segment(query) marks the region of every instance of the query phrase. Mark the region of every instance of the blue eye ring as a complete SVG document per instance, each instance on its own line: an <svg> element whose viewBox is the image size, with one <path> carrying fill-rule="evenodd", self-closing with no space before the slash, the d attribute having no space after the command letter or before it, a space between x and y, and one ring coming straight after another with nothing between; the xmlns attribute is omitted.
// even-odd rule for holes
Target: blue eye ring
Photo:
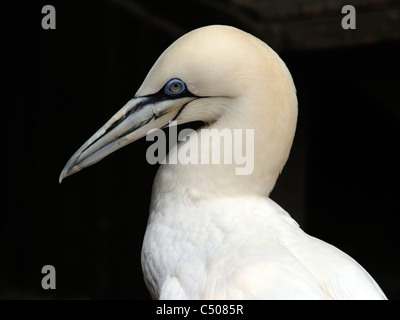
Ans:
<svg viewBox="0 0 400 320"><path fill-rule="evenodd" d="M176 78L169 80L165 86L164 93L165 91L165 94L171 95L173 96L178 95L185 91L186 87L185 83L181 80Z"/></svg>

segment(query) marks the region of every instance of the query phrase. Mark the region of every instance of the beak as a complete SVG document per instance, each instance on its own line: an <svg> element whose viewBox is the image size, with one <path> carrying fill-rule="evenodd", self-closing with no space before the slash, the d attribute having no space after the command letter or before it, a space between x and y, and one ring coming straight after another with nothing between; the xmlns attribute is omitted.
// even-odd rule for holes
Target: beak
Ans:
<svg viewBox="0 0 400 320"><path fill-rule="evenodd" d="M190 96L174 99L162 99L158 94L149 96L133 98L90 138L81 146L69 160L62 171L59 178L59 184L64 178L77 172L84 168L94 164L113 152L145 136L149 130L162 128L168 126L170 121L175 120L183 108L196 97Z"/></svg>

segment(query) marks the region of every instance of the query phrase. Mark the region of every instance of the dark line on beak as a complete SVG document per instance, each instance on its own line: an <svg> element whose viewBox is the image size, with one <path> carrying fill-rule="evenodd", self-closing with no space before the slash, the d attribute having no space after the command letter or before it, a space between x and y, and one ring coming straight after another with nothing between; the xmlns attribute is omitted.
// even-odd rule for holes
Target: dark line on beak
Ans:
<svg viewBox="0 0 400 320"><path fill-rule="evenodd" d="M141 109L146 105L148 104L149 100L145 99L147 100L142 101L137 104L134 105L125 115L120 118L116 120L107 128L105 132L96 139L89 145L84 149L80 152L82 153L92 146L94 144L100 139L102 138L110 132L121 123L128 117L133 113ZM118 140L121 136L128 134L133 131L137 129L138 128L134 128L134 129L117 137ZM146 123L140 125L142 126L146 124L154 118L155 117L151 117Z"/></svg>
<svg viewBox="0 0 400 320"><path fill-rule="evenodd" d="M110 132L131 115L136 112L142 109L144 106L158 102L166 100L174 100L162 93L162 89L161 91L151 95L140 97L137 98L147 98L132 106L125 115L120 118L116 120L107 128L105 132L84 149L80 152L82 153L85 151L99 140ZM129 130L118 136L117 136L116 140L126 135L147 124L154 119L157 119L165 114L165 113L159 115L155 115L146 121L142 123L136 127ZM191 96L196 98L188 102L181 107L175 116L171 121L175 121L182 111L190 102L200 98L200 97L195 96L188 91L184 96ZM179 96L174 99L182 98L182 96Z"/></svg>
<svg viewBox="0 0 400 320"><path fill-rule="evenodd" d="M132 114L137 111L141 110L145 105L149 104L149 102L153 102L155 100L153 99L146 99L131 107L131 108L125 115L118 119L114 121L108 129L104 132L103 136L107 134L107 133L111 131L122 122ZM95 142L94 140L93 144Z"/></svg>
<svg viewBox="0 0 400 320"><path fill-rule="evenodd" d="M179 110L175 116L171 121L175 121L177 118L181 113L184 108L191 102L198 99L198 97L194 99L190 101L189 101L182 106Z"/></svg>
<svg viewBox="0 0 400 320"><path fill-rule="evenodd" d="M190 97L201 98L194 95L186 89L183 93L178 95L174 97L169 96L164 93L164 86L156 93L141 97L139 98L148 98L133 106L124 116L117 120L105 131L103 135L105 135L112 130L122 122L133 113L138 111L142 109L146 105L161 101L178 99L185 97ZM179 111L172 121L174 121L186 105L186 103ZM155 116L155 120L156 119L163 115L158 115L160 116ZM93 142L94 144L100 137ZM144 124L143 125L147 124L148 122Z"/></svg>

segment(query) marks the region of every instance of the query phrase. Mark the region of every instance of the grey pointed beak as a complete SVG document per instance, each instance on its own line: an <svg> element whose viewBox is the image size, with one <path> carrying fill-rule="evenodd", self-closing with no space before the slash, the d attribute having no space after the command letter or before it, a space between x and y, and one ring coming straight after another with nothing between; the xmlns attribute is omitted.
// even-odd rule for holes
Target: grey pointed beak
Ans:
<svg viewBox="0 0 400 320"><path fill-rule="evenodd" d="M154 96L150 96L133 98L123 107L104 125L77 150L69 160L60 174L59 180L60 184L64 178L73 174L89 166L94 164L113 152L145 136L150 130L155 129L162 128L169 125L169 122L175 119L183 108L196 97L185 97L177 99L160 99Z"/></svg>

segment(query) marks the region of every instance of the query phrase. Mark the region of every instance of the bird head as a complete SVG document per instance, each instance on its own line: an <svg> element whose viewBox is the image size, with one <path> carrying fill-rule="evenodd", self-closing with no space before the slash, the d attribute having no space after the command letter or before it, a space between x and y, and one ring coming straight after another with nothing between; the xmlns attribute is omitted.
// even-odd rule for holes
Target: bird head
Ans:
<svg viewBox="0 0 400 320"><path fill-rule="evenodd" d="M214 123L223 118L227 121L238 117L244 119L251 114L255 122L263 118L275 117L279 115L297 115L297 103L294 86L290 74L285 65L275 52L260 40L236 28L225 26L209 26L194 30L181 37L165 50L151 69L134 97L75 152L62 171L59 181L72 174L99 161L111 153L143 137L151 130L168 126L173 119L179 124L195 121L202 121L206 123ZM267 96L270 101L269 106L252 114L252 110L239 107L246 105L256 105Z"/></svg>

